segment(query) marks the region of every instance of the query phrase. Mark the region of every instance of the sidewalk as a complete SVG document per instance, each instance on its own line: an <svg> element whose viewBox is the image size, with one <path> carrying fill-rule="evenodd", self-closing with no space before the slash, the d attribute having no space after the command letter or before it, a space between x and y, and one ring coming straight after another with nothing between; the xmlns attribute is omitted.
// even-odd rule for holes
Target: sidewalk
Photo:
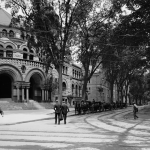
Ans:
<svg viewBox="0 0 150 150"><path fill-rule="evenodd" d="M35 121L46 120L54 118L54 110L52 109L41 109L39 110L21 110L5 111L4 114L3 118L0 114L0 126L5 125L12 125L21 123L25 123ZM150 119L150 106L144 106L144 110L143 107L140 108L138 113L137 115L139 116L138 120L140 121L141 119L144 120ZM131 107L127 107L131 110L130 111L127 115L121 116L122 119L129 120L133 120L133 113L131 112L132 108ZM69 111L68 116L75 115L75 113L74 108L68 108L70 109L70 113Z"/></svg>
<svg viewBox="0 0 150 150"><path fill-rule="evenodd" d="M41 120L46 120L54 118L54 110L52 109L47 110L49 109L41 109L39 110L26 110L6 111L5 110L3 118L0 114L0 126L5 125L11 125L16 124L29 122ZM70 109L70 113L69 111L68 116L73 115L74 115L74 108L68 108Z"/></svg>

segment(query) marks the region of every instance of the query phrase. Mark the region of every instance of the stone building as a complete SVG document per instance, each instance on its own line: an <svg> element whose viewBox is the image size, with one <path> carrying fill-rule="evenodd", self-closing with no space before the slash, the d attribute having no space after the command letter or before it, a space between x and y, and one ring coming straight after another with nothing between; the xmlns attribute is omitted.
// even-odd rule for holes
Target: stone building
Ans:
<svg viewBox="0 0 150 150"><path fill-rule="evenodd" d="M11 27L10 24L12 17L11 15L1 8L0 9L0 65L0 99L9 98L14 101L18 102L23 101L27 101L31 99L40 102L45 101L56 100L58 96L58 89L50 95L48 87L45 83L48 77L52 75L55 77L55 80L58 80L58 74L55 69L51 67L48 72L48 75L46 75L45 70L46 70L45 65L41 62L42 55L36 53L35 49L30 50L27 46L27 40L30 35L20 30L20 24L16 27ZM81 83L80 79L81 75L81 68L73 64L65 62L63 69L63 99L67 99L68 96L72 96L76 98L81 96Z"/></svg>
<svg viewBox="0 0 150 150"><path fill-rule="evenodd" d="M109 84L110 83L106 82L105 73L103 69L102 68L101 66L93 75L88 83L87 88L88 100L92 101L94 99L96 101L106 102L110 102L110 91ZM115 85L114 87L114 91L112 92L114 92L113 97L114 95L113 100L115 103L117 100L117 90Z"/></svg>

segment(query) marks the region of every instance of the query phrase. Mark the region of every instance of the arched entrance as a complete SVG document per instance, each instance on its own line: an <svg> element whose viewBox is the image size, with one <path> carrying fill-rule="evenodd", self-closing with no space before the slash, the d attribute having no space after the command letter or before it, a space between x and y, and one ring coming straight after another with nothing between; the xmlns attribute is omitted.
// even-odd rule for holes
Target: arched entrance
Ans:
<svg viewBox="0 0 150 150"><path fill-rule="evenodd" d="M42 81L41 77L37 74L36 73L32 75L30 79L30 84L29 95L29 99L31 99L35 100L39 102L41 102L42 98L41 97L42 93L41 95L41 85Z"/></svg>
<svg viewBox="0 0 150 150"><path fill-rule="evenodd" d="M3 73L1 74L0 75L0 98L12 98L12 89L13 81L12 77L8 74L7 73Z"/></svg>

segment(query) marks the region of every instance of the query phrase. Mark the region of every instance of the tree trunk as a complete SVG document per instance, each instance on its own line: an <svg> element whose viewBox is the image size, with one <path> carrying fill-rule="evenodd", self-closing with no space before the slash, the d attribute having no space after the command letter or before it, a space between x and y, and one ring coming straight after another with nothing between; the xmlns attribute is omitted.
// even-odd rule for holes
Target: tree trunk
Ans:
<svg viewBox="0 0 150 150"><path fill-rule="evenodd" d="M87 82L88 82L86 77L85 76L84 81L82 91L82 100L83 98L85 102L86 99L87 91Z"/></svg>
<svg viewBox="0 0 150 150"><path fill-rule="evenodd" d="M59 104L62 104L62 65L59 65L58 71L59 77L59 89L58 87L59 91L59 93L58 91L59 95Z"/></svg>
<svg viewBox="0 0 150 150"><path fill-rule="evenodd" d="M120 99L120 88L118 84L117 86L117 99L118 103Z"/></svg>
<svg viewBox="0 0 150 150"><path fill-rule="evenodd" d="M110 103L114 102L113 101L113 88L114 84L112 83L110 83Z"/></svg>

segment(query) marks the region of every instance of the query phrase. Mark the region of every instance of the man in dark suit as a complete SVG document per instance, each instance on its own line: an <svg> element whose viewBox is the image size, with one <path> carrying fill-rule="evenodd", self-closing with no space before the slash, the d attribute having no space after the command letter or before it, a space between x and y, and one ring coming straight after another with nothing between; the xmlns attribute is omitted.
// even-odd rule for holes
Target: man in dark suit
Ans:
<svg viewBox="0 0 150 150"><path fill-rule="evenodd" d="M57 120L58 120L58 124L60 124L60 118L61 106L58 102L58 100L56 100L56 104L54 105L55 115L55 124L57 124Z"/></svg>
<svg viewBox="0 0 150 150"><path fill-rule="evenodd" d="M65 125L66 123L67 114L69 111L69 109L67 105L67 102L63 101L62 106L62 111L64 122Z"/></svg>
<svg viewBox="0 0 150 150"><path fill-rule="evenodd" d="M139 117L136 115L138 111L138 107L134 101L133 104L133 113L134 119L135 119Z"/></svg>
<svg viewBox="0 0 150 150"><path fill-rule="evenodd" d="M0 113L3 118L4 113L0 107Z"/></svg>

